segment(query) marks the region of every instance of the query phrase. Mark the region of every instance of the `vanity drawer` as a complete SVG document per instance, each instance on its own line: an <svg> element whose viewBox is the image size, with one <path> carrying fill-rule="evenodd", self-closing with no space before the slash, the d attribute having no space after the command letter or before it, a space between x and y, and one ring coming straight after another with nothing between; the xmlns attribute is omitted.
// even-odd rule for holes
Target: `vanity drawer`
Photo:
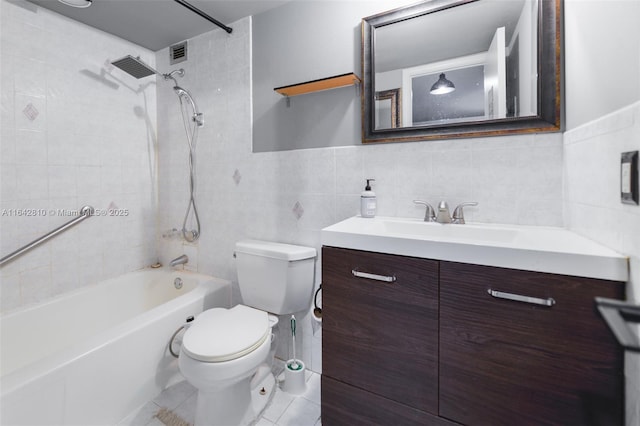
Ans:
<svg viewBox="0 0 640 426"><path fill-rule="evenodd" d="M323 247L323 375L420 410L437 413L438 353L438 261L336 248ZM326 404L323 397L323 411Z"/></svg>
<svg viewBox="0 0 640 426"><path fill-rule="evenodd" d="M374 394L370 392L348 385L323 375L322 380L322 399L323 403L322 414L322 424L326 426L387 426L391 425L414 426L454 426L458 424Z"/></svg>
<svg viewBox="0 0 640 426"><path fill-rule="evenodd" d="M597 312L594 301L596 296L620 299L624 296L624 283L592 279L447 262L440 262L440 415L465 424L496 425L543 425L622 424L623 382L623 355L614 338Z"/></svg>

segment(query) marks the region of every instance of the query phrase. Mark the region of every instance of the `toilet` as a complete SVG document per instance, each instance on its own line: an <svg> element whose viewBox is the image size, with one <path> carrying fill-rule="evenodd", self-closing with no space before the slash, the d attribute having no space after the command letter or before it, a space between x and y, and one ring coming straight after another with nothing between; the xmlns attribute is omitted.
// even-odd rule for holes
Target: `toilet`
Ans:
<svg viewBox="0 0 640 426"><path fill-rule="evenodd" d="M277 315L290 314L308 309L313 291L316 250L314 248L256 240L244 240L236 243L235 253L238 281L243 303L230 308L214 308L201 312L185 332L178 362L181 373L198 391L196 410L195 425L246 425L252 423L266 404L275 387L275 380L271 372L275 346L273 329L278 321Z"/></svg>

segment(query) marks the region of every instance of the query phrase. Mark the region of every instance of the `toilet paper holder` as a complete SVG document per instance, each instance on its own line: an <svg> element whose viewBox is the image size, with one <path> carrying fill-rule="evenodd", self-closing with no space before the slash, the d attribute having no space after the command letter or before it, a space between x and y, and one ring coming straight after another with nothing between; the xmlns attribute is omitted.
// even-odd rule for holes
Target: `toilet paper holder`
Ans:
<svg viewBox="0 0 640 426"><path fill-rule="evenodd" d="M317 303L318 295L322 289L322 283L321 283L316 291L314 295L314 306L313 315L317 318L322 318L322 308L318 306L318 301Z"/></svg>

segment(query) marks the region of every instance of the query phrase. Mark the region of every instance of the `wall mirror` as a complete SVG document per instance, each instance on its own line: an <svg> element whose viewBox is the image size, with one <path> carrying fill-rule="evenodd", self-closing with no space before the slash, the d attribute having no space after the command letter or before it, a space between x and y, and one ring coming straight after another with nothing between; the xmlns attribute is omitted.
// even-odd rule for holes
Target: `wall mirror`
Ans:
<svg viewBox="0 0 640 426"><path fill-rule="evenodd" d="M363 143L457 138L535 132L562 131L561 72L561 0L431 0L365 18L362 22L362 42L363 88L362 93Z"/></svg>

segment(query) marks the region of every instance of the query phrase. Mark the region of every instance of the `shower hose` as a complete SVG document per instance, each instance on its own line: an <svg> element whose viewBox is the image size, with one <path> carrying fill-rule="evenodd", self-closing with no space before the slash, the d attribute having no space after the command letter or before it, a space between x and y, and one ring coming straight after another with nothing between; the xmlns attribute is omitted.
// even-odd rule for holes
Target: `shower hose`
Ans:
<svg viewBox="0 0 640 426"><path fill-rule="evenodd" d="M180 331L185 330L189 327L191 322L194 320L194 316L189 316L186 320L185 324L182 325L174 332L169 341L168 348L170 353L173 357L178 358L179 356L179 351L175 352L173 348L173 344L177 336L180 332Z"/></svg>
<svg viewBox="0 0 640 426"><path fill-rule="evenodd" d="M195 177L196 155L195 151L198 134L198 129L200 125L196 110L190 118L188 112L188 107L183 100L183 95L179 96L183 121L189 149L189 167L190 171L189 182L190 193L188 205L184 217L182 229L182 234L185 240L189 242L194 242L200 237L200 222L195 200ZM187 224L192 211L196 224L196 228L191 230L187 230ZM192 126L189 125L190 121L194 122Z"/></svg>

